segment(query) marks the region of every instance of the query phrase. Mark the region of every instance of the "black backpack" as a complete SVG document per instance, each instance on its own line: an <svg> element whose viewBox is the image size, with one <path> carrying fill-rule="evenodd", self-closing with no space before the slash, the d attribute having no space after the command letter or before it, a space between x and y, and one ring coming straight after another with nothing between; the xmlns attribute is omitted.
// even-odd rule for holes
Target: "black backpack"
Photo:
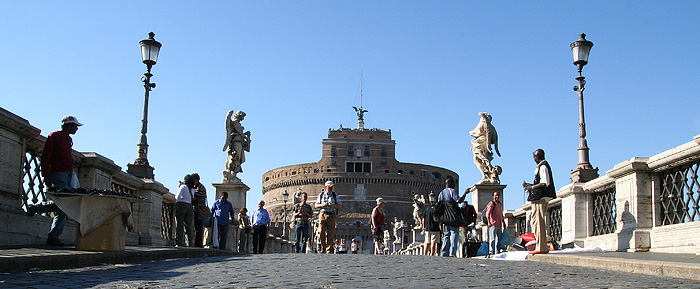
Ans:
<svg viewBox="0 0 700 289"><path fill-rule="evenodd" d="M486 211L487 211L488 204L487 205L484 209L483 209L481 217L481 221L486 224L488 224L488 219L486 215ZM489 203L494 202L492 201L490 202Z"/></svg>

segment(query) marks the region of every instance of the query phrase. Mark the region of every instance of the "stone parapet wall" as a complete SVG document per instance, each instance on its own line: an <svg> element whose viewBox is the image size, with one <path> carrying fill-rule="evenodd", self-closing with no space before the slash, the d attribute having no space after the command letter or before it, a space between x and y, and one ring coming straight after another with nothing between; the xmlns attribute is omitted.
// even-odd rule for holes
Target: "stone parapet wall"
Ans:
<svg viewBox="0 0 700 289"><path fill-rule="evenodd" d="M28 121L0 107L0 236L0 246L15 246L44 244L52 221L51 217L38 215L31 218L25 214L25 204L32 204L45 201L45 186L40 173L40 158L46 138L40 135L41 130L32 126ZM142 180L126 173L110 159L94 152L73 152L75 171L82 187L89 188L114 190L146 197L151 203L136 203L132 205L135 228L129 234L136 244L155 245L165 245L167 240L161 237L162 207L164 196L172 195L163 185L152 180ZM63 233L60 238L65 243L74 244L77 236L77 224L69 219Z"/></svg>
<svg viewBox="0 0 700 289"><path fill-rule="evenodd" d="M634 157L616 165L604 175L585 183L574 183L563 186L557 192L557 199L551 201L549 206L556 206L556 202L561 202L562 212L561 224L562 232L561 244L574 243L580 246L606 246L615 251L650 251L676 253L700 253L700 220L696 214L700 196L697 172L698 162L700 158L700 134L692 141L650 157ZM526 203L509 217L509 222L516 222L527 216L531 206ZM670 193L663 186L663 176L668 172L672 172L668 180L674 191ZM665 213L679 212L679 217L665 223L663 219ZM599 234L601 224L614 232L605 234ZM674 198L676 206L669 206L667 199Z"/></svg>

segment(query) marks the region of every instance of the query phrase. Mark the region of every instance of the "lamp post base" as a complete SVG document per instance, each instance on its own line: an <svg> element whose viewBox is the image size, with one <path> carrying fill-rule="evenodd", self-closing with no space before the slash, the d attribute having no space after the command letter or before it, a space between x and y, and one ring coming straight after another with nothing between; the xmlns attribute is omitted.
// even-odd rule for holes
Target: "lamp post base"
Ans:
<svg viewBox="0 0 700 289"><path fill-rule="evenodd" d="M127 168L127 173L132 175L133 176L144 179L154 179L154 168L147 164L127 164L128 170Z"/></svg>
<svg viewBox="0 0 700 289"><path fill-rule="evenodd" d="M578 168L576 169L571 171L571 183L584 183L599 177L598 170L598 168L592 169L594 168Z"/></svg>

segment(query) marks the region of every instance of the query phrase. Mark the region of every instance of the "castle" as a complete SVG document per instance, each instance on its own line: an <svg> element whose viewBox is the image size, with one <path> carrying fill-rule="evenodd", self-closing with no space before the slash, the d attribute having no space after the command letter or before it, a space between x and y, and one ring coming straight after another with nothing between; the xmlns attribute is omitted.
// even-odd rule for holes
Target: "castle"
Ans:
<svg viewBox="0 0 700 289"><path fill-rule="evenodd" d="M360 118L357 129L343 128L329 130L327 139L322 140L322 159L317 162L286 166L273 169L263 174L263 194L267 209L273 222L284 222L285 204L282 197L286 190L290 197L287 206L287 222L292 221L293 196L300 190L309 194L308 202L313 205L324 187L324 183L329 180L335 182L335 191L340 197L342 205L337 221L336 238L355 239L362 242L362 250L369 251L373 247L373 241L369 226L370 215L378 197L382 197L386 202L387 223L393 222L395 217L411 227L415 225L413 219L413 203L414 195L423 195L426 201L431 192L437 195L444 187L444 181L449 176L458 181L458 175L451 170L429 165L398 162L395 155L395 142L391 137L391 130L365 129L362 117L358 112ZM404 243L408 242L410 233L404 236ZM288 227L287 231L293 235L293 230ZM315 234L311 234L311 238L316 241ZM319 211L315 209L316 216Z"/></svg>

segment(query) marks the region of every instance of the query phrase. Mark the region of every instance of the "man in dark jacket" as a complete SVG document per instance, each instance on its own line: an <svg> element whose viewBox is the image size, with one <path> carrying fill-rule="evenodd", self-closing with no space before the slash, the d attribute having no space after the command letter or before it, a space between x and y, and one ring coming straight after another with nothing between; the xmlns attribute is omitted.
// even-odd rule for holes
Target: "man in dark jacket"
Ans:
<svg viewBox="0 0 700 289"><path fill-rule="evenodd" d="M533 184L523 182L523 187L529 195L528 200L532 205L532 214L531 223L535 237L537 242L535 250L529 252L532 254L541 254L548 253L548 249L546 237L546 225L545 221L548 207L548 203L551 199L556 198L556 191L554 186L551 168L545 159L545 152L541 149L537 149L533 154L533 158L537 166L535 172L535 178Z"/></svg>

